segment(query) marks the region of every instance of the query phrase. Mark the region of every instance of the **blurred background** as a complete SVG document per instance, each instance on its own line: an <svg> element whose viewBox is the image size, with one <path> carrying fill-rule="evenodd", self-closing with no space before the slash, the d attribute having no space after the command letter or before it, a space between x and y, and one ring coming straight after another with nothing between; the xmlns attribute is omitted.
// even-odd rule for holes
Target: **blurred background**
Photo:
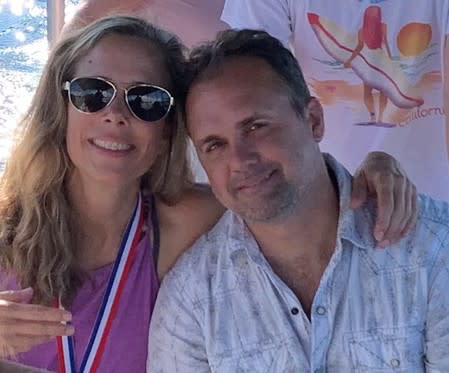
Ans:
<svg viewBox="0 0 449 373"><path fill-rule="evenodd" d="M37 83L48 54L47 27L47 0L0 0L0 173L4 166L4 163L10 149L15 126L20 117L26 111ZM79 0L65 0L65 19L70 19Z"/></svg>

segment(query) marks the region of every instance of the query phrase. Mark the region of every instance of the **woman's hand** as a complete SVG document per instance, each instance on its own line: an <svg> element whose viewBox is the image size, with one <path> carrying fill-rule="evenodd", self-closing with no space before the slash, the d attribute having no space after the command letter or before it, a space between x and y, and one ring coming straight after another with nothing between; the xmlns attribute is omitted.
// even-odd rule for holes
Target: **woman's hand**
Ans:
<svg viewBox="0 0 449 373"><path fill-rule="evenodd" d="M410 181L397 160L388 154L383 152L370 152L359 167L354 176L352 188L351 205L352 208L357 208L367 201L369 196L373 196L377 198L377 213L376 222L374 230L374 236L380 247L386 247L391 243L400 239L414 227L417 219L417 193L415 185Z"/></svg>
<svg viewBox="0 0 449 373"><path fill-rule="evenodd" d="M0 358L9 357L28 350L37 345L45 342L56 336L68 335L72 335L74 331L73 326L65 323L71 320L71 314L64 310L40 305L30 304L33 294L33 290L29 288L17 291L6 291L0 292Z"/></svg>

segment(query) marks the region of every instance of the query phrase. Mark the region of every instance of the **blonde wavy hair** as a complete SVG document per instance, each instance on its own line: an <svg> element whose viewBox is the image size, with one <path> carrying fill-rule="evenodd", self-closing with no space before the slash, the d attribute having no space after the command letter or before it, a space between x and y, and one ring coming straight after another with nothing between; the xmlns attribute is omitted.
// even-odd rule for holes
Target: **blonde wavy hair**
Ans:
<svg viewBox="0 0 449 373"><path fill-rule="evenodd" d="M116 34L140 38L152 48L156 47L160 52L170 79L167 88L175 98L182 98L185 92L183 81L186 61L184 47L175 36L150 24L142 19L126 16L115 16L101 19L79 30L71 30L57 43L51 52L27 114L19 124L19 139L13 149L0 182L0 267L2 272L13 274L22 287L33 286L35 302L48 305L61 293L65 303L70 302L85 278L77 259L79 224L69 201L66 184L73 166L67 153L66 144L67 111L68 103L67 96L62 91L63 82L71 80L78 62L85 55L106 35ZM167 149L155 161L151 168L142 178L142 188L154 194L168 204L174 204L192 180L187 153L187 135L181 121L181 105L175 105L166 120Z"/></svg>

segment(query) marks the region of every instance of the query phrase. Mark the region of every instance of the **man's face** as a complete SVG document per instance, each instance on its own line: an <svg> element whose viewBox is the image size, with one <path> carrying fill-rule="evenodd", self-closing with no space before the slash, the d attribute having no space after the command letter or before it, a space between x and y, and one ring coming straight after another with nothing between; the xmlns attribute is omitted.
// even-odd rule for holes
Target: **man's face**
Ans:
<svg viewBox="0 0 449 373"><path fill-rule="evenodd" d="M273 70L270 65L260 58L250 57L235 57L225 62L223 67L214 75L202 78L192 86L188 94L186 105L187 124L200 160L207 174L214 193L223 205L241 215L247 221L268 221L279 220L293 212L312 186L316 176L317 160L322 158L317 144L322 134L321 106L314 100L318 115L310 115L310 107L306 109L306 120L300 118L291 105L286 86Z"/></svg>

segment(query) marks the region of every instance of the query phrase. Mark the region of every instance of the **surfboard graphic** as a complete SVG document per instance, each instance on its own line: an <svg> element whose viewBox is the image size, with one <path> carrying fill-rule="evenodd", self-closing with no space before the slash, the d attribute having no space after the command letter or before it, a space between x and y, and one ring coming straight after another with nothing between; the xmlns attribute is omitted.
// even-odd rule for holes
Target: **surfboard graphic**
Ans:
<svg viewBox="0 0 449 373"><path fill-rule="evenodd" d="M393 61L389 57L385 51L381 48L373 49L364 46L357 57L353 59L351 66L354 71L363 81L381 92L387 97L398 107L403 108L412 108L422 105L424 101L415 88L410 83L401 68ZM351 56L358 43L358 36L349 33L338 25L331 21L322 17L315 13L308 13L308 19L317 38L328 54L338 61L342 63L348 60Z"/></svg>

